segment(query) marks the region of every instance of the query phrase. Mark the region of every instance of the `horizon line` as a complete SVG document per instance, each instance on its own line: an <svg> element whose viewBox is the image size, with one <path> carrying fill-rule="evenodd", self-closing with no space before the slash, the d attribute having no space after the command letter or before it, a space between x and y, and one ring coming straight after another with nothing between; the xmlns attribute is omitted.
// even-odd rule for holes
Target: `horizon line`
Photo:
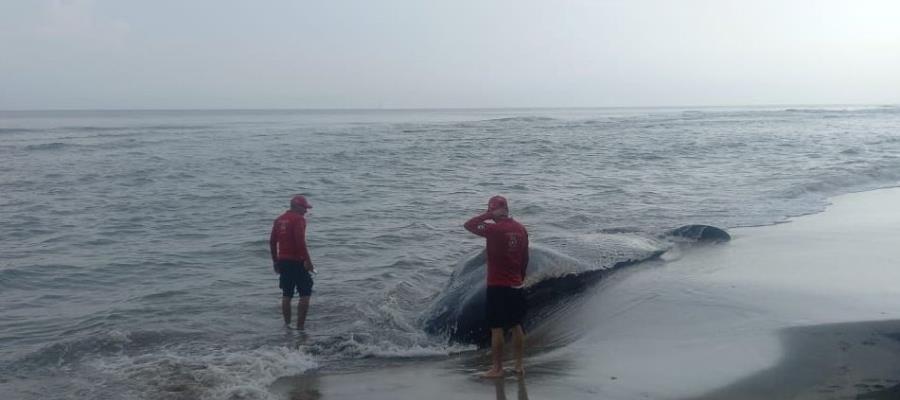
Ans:
<svg viewBox="0 0 900 400"><path fill-rule="evenodd" d="M795 107L799 106L812 107L900 107L900 103L775 103L771 104L711 105L663 105L621 106L527 106L497 107L294 107L252 108L236 107L210 108L52 108L0 109L0 112L135 112L142 111L146 112L199 111L447 111L512 110L581 110L604 109L668 109L691 108L752 108L775 107Z"/></svg>

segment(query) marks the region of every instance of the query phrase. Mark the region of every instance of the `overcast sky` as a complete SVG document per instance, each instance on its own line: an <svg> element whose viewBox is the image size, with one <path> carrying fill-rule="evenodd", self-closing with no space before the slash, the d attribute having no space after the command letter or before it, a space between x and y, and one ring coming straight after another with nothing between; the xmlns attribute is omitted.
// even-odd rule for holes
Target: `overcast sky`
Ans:
<svg viewBox="0 0 900 400"><path fill-rule="evenodd" d="M0 109L243 108L379 108L665 106L791 104L900 104L900 0L799 1L553 0L329 0L311 1L269 0L0 0Z"/></svg>

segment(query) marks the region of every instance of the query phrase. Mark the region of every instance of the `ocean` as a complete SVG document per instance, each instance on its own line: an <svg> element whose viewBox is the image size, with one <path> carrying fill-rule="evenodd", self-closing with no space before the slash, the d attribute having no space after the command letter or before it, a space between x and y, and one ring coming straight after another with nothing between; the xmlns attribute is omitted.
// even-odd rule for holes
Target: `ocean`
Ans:
<svg viewBox="0 0 900 400"><path fill-rule="evenodd" d="M734 108L422 110L0 111L0 399L257 399L282 398L270 388L278 379L307 373L340 374L478 353L472 345L448 343L446 336L425 334L422 324L429 306L445 287L456 265L480 251L484 242L462 229L462 222L484 210L490 195L506 195L513 216L528 227L532 244L554 247L554 243L625 237L653 237L684 224L705 224L726 228L766 225L823 210L829 196L899 185L900 174L900 107L884 106L772 107ZM294 193L305 194L314 207L308 216L308 244L318 272L305 336L282 327L279 291L268 253L268 233ZM583 247L555 247L561 254L589 263L604 255ZM565 336L545 340L554 349L568 345Z"/></svg>

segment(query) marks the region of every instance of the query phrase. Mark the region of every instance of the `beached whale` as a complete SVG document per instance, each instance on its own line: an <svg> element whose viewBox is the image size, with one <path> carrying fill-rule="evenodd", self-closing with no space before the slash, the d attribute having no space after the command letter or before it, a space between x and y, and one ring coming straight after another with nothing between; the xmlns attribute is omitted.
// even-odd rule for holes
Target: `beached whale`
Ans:
<svg viewBox="0 0 900 400"><path fill-rule="evenodd" d="M705 225L688 225L672 230L658 239L635 234L600 234L584 237L577 240L548 240L550 247L532 244L529 253L529 260L524 287L529 308L524 324L526 329L540 322L541 310L582 291L607 275L624 267L657 258L674 245L668 238L673 237L701 242L718 242L727 241L731 238L725 230ZM447 336L451 342L487 345L489 338L489 333L485 320L486 272L486 258L483 250L464 259L457 265L445 290L438 294L423 317L424 330L430 334ZM565 252L554 250L558 248Z"/></svg>

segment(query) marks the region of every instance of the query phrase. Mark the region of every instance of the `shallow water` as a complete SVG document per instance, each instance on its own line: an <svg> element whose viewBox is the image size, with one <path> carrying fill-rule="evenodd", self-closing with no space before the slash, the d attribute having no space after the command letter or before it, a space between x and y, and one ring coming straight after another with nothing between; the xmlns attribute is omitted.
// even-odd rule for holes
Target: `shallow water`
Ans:
<svg viewBox="0 0 900 400"><path fill-rule="evenodd" d="M823 209L827 196L898 184L900 177L900 110L888 107L853 108L641 109L560 110L0 112L0 299L0 392L16 398L267 398L272 381L313 368L328 372L367 369L405 358L439 356L468 350L422 333L420 319L432 296L445 286L453 265L478 249L482 243L460 228L463 221L482 210L488 197L499 192L509 197L513 214L531 230L532 242L550 245L603 235L653 235L681 224L702 223L725 227L767 224ZM266 240L271 224L293 193L306 193L315 207L309 217L309 248L318 269L308 339L300 341L281 327L276 276L271 271ZM601 256L582 246L563 250L567 256L589 261ZM561 348L574 339L558 335L546 339Z"/></svg>

